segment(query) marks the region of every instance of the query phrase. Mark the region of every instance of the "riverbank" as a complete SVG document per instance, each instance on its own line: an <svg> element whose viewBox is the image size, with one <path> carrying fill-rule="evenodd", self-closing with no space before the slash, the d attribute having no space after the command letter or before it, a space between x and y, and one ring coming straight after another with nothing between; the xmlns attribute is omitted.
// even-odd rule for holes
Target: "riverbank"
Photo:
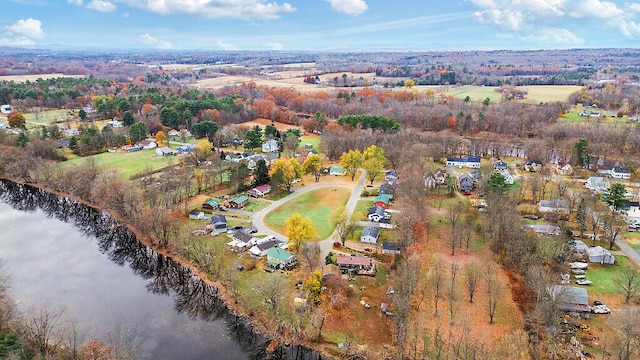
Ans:
<svg viewBox="0 0 640 360"><path fill-rule="evenodd" d="M137 242L151 249L156 253L170 259L188 271L191 276L196 277L215 290L215 296L220 299L229 315L235 318L234 321L243 323L254 333L267 340L268 344L264 349L270 349L274 352L274 356L290 345L298 345L321 354L325 358L330 357L314 344L295 338L289 333L281 331L277 333L270 331L266 328L260 315L251 314L236 301L233 293L229 290L227 285L223 282L212 280L194 264L174 251L157 246L157 240L150 234L144 233L118 215L104 209L86 200L57 191L38 184L34 184L3 177L3 179L17 184L28 186L59 197L66 198L100 212L108 213L111 218L135 235ZM305 357L311 359L316 357Z"/></svg>

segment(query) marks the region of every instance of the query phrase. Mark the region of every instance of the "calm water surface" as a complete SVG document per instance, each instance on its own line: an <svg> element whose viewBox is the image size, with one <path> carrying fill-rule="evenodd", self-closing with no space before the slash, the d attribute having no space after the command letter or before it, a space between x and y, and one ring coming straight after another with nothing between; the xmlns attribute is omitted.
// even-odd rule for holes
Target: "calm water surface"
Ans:
<svg viewBox="0 0 640 360"><path fill-rule="evenodd" d="M118 333L123 327L137 333L149 359L239 359L262 358L256 350L258 341L244 326L239 328L215 296L215 289L204 284L183 268L140 245L130 233L99 212L85 207L68 200L23 187L16 192L15 185L3 182L0 187L0 261L11 279L13 293L23 309L42 307L53 310L65 307L65 319L76 322L84 341L110 333Z"/></svg>

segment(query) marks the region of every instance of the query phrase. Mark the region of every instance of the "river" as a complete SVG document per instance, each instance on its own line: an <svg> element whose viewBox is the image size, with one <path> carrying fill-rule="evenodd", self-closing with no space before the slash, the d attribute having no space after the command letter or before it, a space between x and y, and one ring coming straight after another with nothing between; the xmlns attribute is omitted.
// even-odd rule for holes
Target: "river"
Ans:
<svg viewBox="0 0 640 360"><path fill-rule="evenodd" d="M124 343L135 350L139 358L162 359L266 359L265 349L268 341L251 331L251 326L231 315L216 294L216 289L206 284L180 265L140 244L132 233L103 213L68 199L59 197L31 187L0 181L0 263L10 279L14 298L20 302L21 310L33 312L35 308L43 308L53 312L64 308L63 317L67 326L74 323L83 343L97 337L106 341L117 336L126 338ZM298 346L280 346L275 358L317 359L318 355Z"/></svg>

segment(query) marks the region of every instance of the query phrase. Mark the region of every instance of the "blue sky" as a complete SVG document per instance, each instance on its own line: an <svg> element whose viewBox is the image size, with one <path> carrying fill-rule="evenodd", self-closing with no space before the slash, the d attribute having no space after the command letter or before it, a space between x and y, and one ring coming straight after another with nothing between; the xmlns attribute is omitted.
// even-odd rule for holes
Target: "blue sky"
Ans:
<svg viewBox="0 0 640 360"><path fill-rule="evenodd" d="M99 48L111 49L294 50L464 50L639 47L640 43L640 2L616 0L382 0L4 0L0 17L0 46Z"/></svg>

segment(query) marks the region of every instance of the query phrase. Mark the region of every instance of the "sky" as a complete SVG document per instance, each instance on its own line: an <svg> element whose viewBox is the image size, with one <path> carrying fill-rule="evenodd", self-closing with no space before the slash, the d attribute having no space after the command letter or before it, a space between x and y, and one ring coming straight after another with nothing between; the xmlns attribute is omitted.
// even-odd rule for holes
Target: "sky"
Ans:
<svg viewBox="0 0 640 360"><path fill-rule="evenodd" d="M637 48L640 44L640 3L629 0L329 0L3 0L0 15L0 46L40 48L145 49L183 50L235 50L334 51L401 50L416 51L597 48Z"/></svg>

